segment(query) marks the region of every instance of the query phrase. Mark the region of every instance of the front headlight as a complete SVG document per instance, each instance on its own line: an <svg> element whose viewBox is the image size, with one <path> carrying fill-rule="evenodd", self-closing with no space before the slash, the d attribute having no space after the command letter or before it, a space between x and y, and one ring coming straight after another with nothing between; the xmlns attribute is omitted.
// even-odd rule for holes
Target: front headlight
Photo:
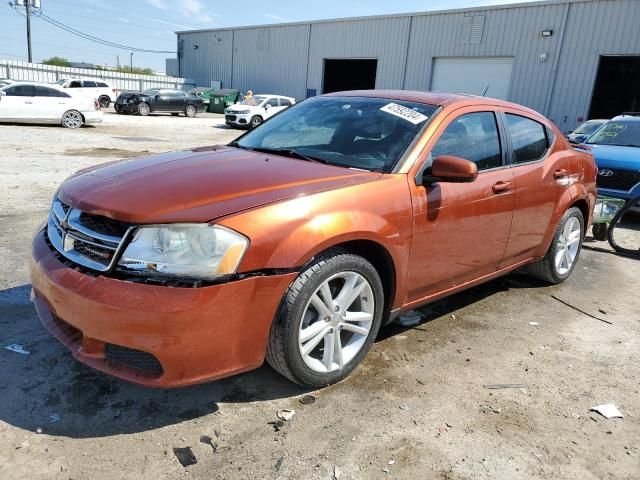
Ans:
<svg viewBox="0 0 640 480"><path fill-rule="evenodd" d="M205 224L175 224L177 225L143 226L138 228L132 240L125 250L119 262L119 266L149 274L163 274L210 279L235 273L249 244L249 240L241 234L221 226L212 226Z"/></svg>

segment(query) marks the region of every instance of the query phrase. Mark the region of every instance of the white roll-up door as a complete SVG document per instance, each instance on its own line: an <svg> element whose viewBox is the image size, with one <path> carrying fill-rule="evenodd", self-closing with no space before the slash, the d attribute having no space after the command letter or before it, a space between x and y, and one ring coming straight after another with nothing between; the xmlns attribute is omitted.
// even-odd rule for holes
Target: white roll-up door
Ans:
<svg viewBox="0 0 640 480"><path fill-rule="evenodd" d="M477 58L467 57L463 58L435 58L431 86L432 91L473 94L508 100L512 71L513 57Z"/></svg>

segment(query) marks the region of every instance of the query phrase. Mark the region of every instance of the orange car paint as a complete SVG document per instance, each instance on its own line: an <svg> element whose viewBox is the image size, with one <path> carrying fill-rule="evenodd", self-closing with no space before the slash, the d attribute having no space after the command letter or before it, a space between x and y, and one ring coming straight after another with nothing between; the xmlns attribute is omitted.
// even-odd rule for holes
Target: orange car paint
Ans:
<svg viewBox="0 0 640 480"><path fill-rule="evenodd" d="M121 378L155 387L175 387L211 380L255 368L263 363L270 326L283 295L301 267L321 251L346 242L367 242L386 252L392 263L393 288L386 309L399 312L499 276L545 255L562 214L572 205L578 205L590 220L595 203L595 167L591 154L573 149L553 124L532 110L511 103L481 97L401 91L361 91L332 95L366 96L427 103L440 108L395 173L384 174L346 169L222 146L174 152L86 169L71 177L59 188L60 199L86 212L138 224L186 222L211 222L236 230L251 240L237 273L264 273L198 289L140 284L102 274L88 275L61 261L48 244L44 230L37 233L32 248L31 273L36 308L43 323L80 361ZM415 181L433 146L449 123L463 113L478 111L510 112L536 119L555 133L555 141L542 161L479 172L475 182L420 185ZM109 343L152 353L162 364L163 374L154 378L106 361L103 346Z"/></svg>

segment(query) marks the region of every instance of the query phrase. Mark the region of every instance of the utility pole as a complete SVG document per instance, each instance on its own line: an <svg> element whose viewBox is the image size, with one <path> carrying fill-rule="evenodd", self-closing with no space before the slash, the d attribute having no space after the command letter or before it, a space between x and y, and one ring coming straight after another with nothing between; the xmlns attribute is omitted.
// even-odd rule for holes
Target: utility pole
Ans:
<svg viewBox="0 0 640 480"><path fill-rule="evenodd" d="M28 55L28 62L32 64L32 55L31 36L30 13L31 15L30 6L31 0L26 0L25 4L26 10L26 23L27 33Z"/></svg>
<svg viewBox="0 0 640 480"><path fill-rule="evenodd" d="M130 73L134 72L133 71L133 65L132 61L134 53L133 50L130 54Z"/></svg>

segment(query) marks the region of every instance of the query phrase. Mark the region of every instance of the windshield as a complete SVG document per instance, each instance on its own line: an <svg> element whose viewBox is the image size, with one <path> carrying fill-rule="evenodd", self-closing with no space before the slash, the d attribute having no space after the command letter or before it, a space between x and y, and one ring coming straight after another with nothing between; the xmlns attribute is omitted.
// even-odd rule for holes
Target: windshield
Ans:
<svg viewBox="0 0 640 480"><path fill-rule="evenodd" d="M575 134L590 135L594 133L599 127L606 122L594 122L590 121L584 123L577 128L573 133Z"/></svg>
<svg viewBox="0 0 640 480"><path fill-rule="evenodd" d="M68 81L67 79L59 79L59 80L55 82L55 84L62 85Z"/></svg>
<svg viewBox="0 0 640 480"><path fill-rule="evenodd" d="M256 95L244 99L241 103L241 104L245 105L256 106L260 105L263 101L265 101L267 97L265 96L260 95Z"/></svg>
<svg viewBox="0 0 640 480"><path fill-rule="evenodd" d="M607 123L588 139L587 144L595 144L625 146L640 147L640 121L611 121Z"/></svg>
<svg viewBox="0 0 640 480"><path fill-rule="evenodd" d="M359 97L317 97L297 104L276 115L259 127L246 134L233 145L246 149L268 151L344 167L386 172L390 172L438 107L431 105L386 99Z"/></svg>

